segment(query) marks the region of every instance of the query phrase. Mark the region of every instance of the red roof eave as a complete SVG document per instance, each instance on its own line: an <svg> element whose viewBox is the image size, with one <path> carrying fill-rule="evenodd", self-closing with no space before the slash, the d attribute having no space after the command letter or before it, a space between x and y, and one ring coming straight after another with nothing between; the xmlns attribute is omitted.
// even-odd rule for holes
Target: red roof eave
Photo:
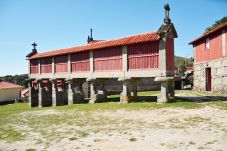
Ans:
<svg viewBox="0 0 227 151"><path fill-rule="evenodd" d="M13 89L18 88L22 89L23 87L12 83L4 82L6 81L1 81L0 84L0 90L5 89Z"/></svg>
<svg viewBox="0 0 227 151"><path fill-rule="evenodd" d="M149 33L137 35L111 40L101 41L93 43L87 44L88 45L79 46L68 48L61 49L47 52L41 53L36 54L30 57L29 60L32 59L44 58L54 56L66 54L77 52L93 50L105 48L111 47L118 46L126 45L139 43L152 41L156 41L160 40L160 37L158 33L154 32L150 33Z"/></svg>
<svg viewBox="0 0 227 151"><path fill-rule="evenodd" d="M201 36L190 42L189 43L189 44L193 44L198 41L202 39L215 32L225 27L227 27L227 22L222 24L221 25L214 29L206 33Z"/></svg>

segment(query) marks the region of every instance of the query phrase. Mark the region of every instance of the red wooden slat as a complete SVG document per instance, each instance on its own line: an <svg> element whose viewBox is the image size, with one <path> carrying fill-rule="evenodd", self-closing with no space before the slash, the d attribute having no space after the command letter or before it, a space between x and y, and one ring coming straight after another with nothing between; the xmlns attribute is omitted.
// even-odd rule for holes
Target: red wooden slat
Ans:
<svg viewBox="0 0 227 151"><path fill-rule="evenodd" d="M122 70L122 47L111 47L113 48L102 49L95 51L94 52L94 71L99 71L118 70Z"/></svg>
<svg viewBox="0 0 227 151"><path fill-rule="evenodd" d="M41 73L51 73L52 71L52 58L44 58L40 60L41 66Z"/></svg>
<svg viewBox="0 0 227 151"><path fill-rule="evenodd" d="M89 54L89 52L78 52L80 53L75 53L71 55L71 62L72 72L83 71L89 71L90 69Z"/></svg>
<svg viewBox="0 0 227 151"><path fill-rule="evenodd" d="M56 73L63 72L67 72L68 70L68 59L67 55L62 55L64 56L56 56L55 59L55 69Z"/></svg>
<svg viewBox="0 0 227 151"><path fill-rule="evenodd" d="M158 42L146 42L148 43L136 44L130 45L127 47L128 53L128 66L129 70L138 69L145 69L158 68L158 65L156 65L157 59L159 55L158 48Z"/></svg>
<svg viewBox="0 0 227 151"><path fill-rule="evenodd" d="M35 60L31 60L30 63L30 73L33 74L37 74L38 72L38 61L36 58Z"/></svg>
<svg viewBox="0 0 227 151"><path fill-rule="evenodd" d="M221 31L214 33L208 36L209 38L209 49L206 49L205 42L206 44L206 39L203 39L198 42L194 45L195 49L195 62L200 62L212 60L218 59L223 57L222 50L222 31Z"/></svg>

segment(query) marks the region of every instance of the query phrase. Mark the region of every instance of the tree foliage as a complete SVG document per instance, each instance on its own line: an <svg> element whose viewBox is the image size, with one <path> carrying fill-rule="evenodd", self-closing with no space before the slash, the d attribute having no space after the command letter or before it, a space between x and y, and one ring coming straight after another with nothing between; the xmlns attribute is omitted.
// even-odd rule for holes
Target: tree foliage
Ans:
<svg viewBox="0 0 227 151"><path fill-rule="evenodd" d="M16 76L9 75L1 77L0 78L1 80L12 83L26 87L28 86L28 83L26 79L28 79L28 75L26 74L22 74L20 75L14 75Z"/></svg>
<svg viewBox="0 0 227 151"><path fill-rule="evenodd" d="M223 17L222 19L218 20L211 26L207 28L206 27L205 33L206 33L216 28L220 25L226 22L227 22L227 16Z"/></svg>

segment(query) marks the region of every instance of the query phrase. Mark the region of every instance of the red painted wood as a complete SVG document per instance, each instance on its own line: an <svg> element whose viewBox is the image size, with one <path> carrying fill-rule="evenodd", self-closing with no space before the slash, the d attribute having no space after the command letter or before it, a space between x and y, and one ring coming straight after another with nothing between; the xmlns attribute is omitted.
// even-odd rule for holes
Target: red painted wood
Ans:
<svg viewBox="0 0 227 151"><path fill-rule="evenodd" d="M41 73L52 73L52 58L44 58L40 60L41 69Z"/></svg>
<svg viewBox="0 0 227 151"><path fill-rule="evenodd" d="M215 60L223 57L222 48L222 31L219 31L210 35L209 36L209 49L206 49L205 42L206 44L206 39L203 39L194 44L195 50L195 62L202 62L211 60Z"/></svg>
<svg viewBox="0 0 227 151"><path fill-rule="evenodd" d="M135 44L127 46L128 56L128 68L129 70L138 69L147 69L158 68L159 66L159 42L149 42L145 43Z"/></svg>
<svg viewBox="0 0 227 151"><path fill-rule="evenodd" d="M226 52L225 53L227 57L227 29L225 29L225 34L226 38L225 36L226 44L226 50L225 48Z"/></svg>
<svg viewBox="0 0 227 151"><path fill-rule="evenodd" d="M30 73L33 74L37 74L38 72L38 59L34 59L36 60L30 60Z"/></svg>
<svg viewBox="0 0 227 151"><path fill-rule="evenodd" d="M90 69L89 55L89 51L85 52L82 52L71 54L71 64L72 72L83 71L89 71Z"/></svg>
<svg viewBox="0 0 227 151"><path fill-rule="evenodd" d="M68 70L68 56L67 55L64 55L60 56L56 56L55 59L55 69L56 73L65 72L69 71Z"/></svg>
<svg viewBox="0 0 227 151"><path fill-rule="evenodd" d="M93 52L94 62L94 71L111 71L122 70L122 47L112 47L110 48L109 48L97 50Z"/></svg>
<svg viewBox="0 0 227 151"><path fill-rule="evenodd" d="M167 37L166 40L166 50L167 64L167 69L170 70L174 70L174 38L171 38Z"/></svg>
<svg viewBox="0 0 227 151"><path fill-rule="evenodd" d="M212 82L211 78L212 80L211 75L211 68L206 68L206 91L211 91L211 80Z"/></svg>

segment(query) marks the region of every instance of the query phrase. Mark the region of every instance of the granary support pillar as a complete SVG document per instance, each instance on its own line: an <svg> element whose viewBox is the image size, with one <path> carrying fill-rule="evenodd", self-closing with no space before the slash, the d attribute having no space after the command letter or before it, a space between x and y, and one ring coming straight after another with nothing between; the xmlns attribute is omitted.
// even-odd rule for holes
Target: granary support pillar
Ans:
<svg viewBox="0 0 227 151"><path fill-rule="evenodd" d="M52 86L52 106L55 107L56 105L56 103L57 99L56 101L57 97L56 99L57 95L57 83L56 79L50 79Z"/></svg>
<svg viewBox="0 0 227 151"><path fill-rule="evenodd" d="M137 81L134 79L130 79L120 78L117 80L122 81L123 87L123 89L120 95L120 102L123 103L127 103L131 102L135 100L137 96Z"/></svg>
<svg viewBox="0 0 227 151"><path fill-rule="evenodd" d="M68 105L73 104L73 80L71 79L66 79L66 81L68 84L68 92L67 90L68 96Z"/></svg>
<svg viewBox="0 0 227 151"><path fill-rule="evenodd" d="M42 79L38 79L40 80L37 80L38 84L38 107L42 107L43 95L43 90Z"/></svg>
<svg viewBox="0 0 227 151"><path fill-rule="evenodd" d="M89 103L99 103L103 101L107 98L104 86L105 80L103 79L88 79L86 80L90 82L90 98Z"/></svg>
<svg viewBox="0 0 227 151"><path fill-rule="evenodd" d="M32 100L32 80L29 79L28 81L28 85L29 93L28 95L29 107L33 107Z"/></svg>
<svg viewBox="0 0 227 151"><path fill-rule="evenodd" d="M161 92L157 99L157 102L160 103L167 103L175 101L175 93L174 86L175 88L174 83L174 77L159 77L155 78L155 81L159 81L161 84Z"/></svg>

